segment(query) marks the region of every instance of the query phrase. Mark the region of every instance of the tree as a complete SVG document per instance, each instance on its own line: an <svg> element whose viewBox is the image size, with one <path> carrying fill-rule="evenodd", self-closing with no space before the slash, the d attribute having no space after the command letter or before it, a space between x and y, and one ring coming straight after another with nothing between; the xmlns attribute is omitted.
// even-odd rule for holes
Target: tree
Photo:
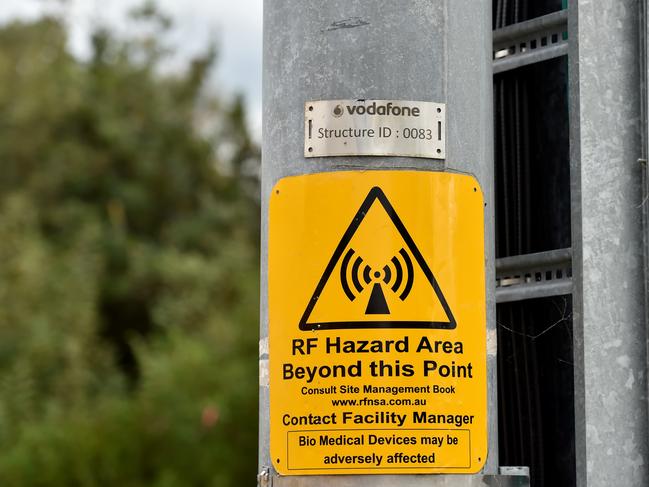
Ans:
<svg viewBox="0 0 649 487"><path fill-rule="evenodd" d="M10 486L176 486L237 485L253 481L256 461L257 406L256 355L258 307L258 214L256 169L260 155L246 130L242 100L226 101L209 94L206 84L216 53L211 45L183 71L163 75L161 67L168 52L160 41L170 22L149 4L134 15L146 35L122 40L104 28L93 35L93 56L86 63L74 58L66 49L66 33L60 20L49 18L29 23L15 22L0 28L0 303L0 480Z"/></svg>

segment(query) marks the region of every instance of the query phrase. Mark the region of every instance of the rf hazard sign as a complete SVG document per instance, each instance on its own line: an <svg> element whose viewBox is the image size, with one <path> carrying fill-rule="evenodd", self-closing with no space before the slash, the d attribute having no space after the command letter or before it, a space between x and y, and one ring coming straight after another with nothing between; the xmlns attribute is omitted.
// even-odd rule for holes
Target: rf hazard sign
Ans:
<svg viewBox="0 0 649 487"><path fill-rule="evenodd" d="M367 171L326 173L281 179L273 189L270 202L269 253L269 287L270 449L275 469L283 475L397 473L475 473L483 467L487 453L486 366L486 310L485 295L483 197L476 179L469 176L449 173L409 171Z"/></svg>

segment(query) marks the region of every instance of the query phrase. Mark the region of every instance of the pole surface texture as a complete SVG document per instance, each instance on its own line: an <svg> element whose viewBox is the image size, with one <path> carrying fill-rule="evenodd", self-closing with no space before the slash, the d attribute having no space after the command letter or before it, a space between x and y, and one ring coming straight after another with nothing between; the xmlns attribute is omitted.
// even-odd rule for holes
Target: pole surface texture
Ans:
<svg viewBox="0 0 649 487"><path fill-rule="evenodd" d="M571 173L574 324L575 421L577 486L649 486L649 425L647 415L647 334L644 309L643 236L642 212L645 205L642 188L640 66L640 3L636 0L573 0L569 7L570 59Z"/></svg>

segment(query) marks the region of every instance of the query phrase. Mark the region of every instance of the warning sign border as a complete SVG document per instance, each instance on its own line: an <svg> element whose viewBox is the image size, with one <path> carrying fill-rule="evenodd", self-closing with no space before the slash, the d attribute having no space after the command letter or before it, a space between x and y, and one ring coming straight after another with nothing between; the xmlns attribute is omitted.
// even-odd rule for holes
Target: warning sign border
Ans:
<svg viewBox="0 0 649 487"><path fill-rule="evenodd" d="M370 190L336 248L299 322L299 330L306 331L344 329L392 328L399 329L409 328L426 329L455 329L457 325L455 318L437 281L411 236L382 189L378 186L374 186ZM387 320L379 321L342 321L309 323L308 320L322 292L342 254L367 214L369 210L376 200L380 202L430 283L446 314L448 321L391 321Z"/></svg>

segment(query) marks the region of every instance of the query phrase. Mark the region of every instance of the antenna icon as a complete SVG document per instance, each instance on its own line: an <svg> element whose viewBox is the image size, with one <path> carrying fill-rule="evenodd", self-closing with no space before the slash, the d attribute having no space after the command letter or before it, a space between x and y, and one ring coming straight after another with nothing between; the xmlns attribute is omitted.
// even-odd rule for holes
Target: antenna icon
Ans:
<svg viewBox="0 0 649 487"><path fill-rule="evenodd" d="M357 254L353 248L349 248L343 258L340 269L340 280L343 291L350 301L354 301L358 294L362 293L368 286L373 285L365 312L366 315L389 315L390 311L384 292L384 288L397 295L401 301L405 301L412 289L414 281L414 267L409 253L403 248L387 263L379 270L365 264L363 258Z"/></svg>

